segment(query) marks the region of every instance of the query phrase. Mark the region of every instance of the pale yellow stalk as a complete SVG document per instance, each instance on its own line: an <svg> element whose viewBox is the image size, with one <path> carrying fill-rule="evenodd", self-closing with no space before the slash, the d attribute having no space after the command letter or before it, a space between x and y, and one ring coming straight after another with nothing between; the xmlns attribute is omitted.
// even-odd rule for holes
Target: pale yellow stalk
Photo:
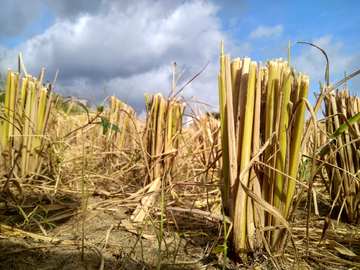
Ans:
<svg viewBox="0 0 360 270"><path fill-rule="evenodd" d="M11 82L11 69L9 68L7 72L7 82L6 87L5 98L4 111L6 119L9 119L9 110L10 98L10 94L11 88L10 90ZM2 139L3 147L6 148L8 140L9 128L9 124L8 122L4 120L3 122L2 129Z"/></svg>
<svg viewBox="0 0 360 270"><path fill-rule="evenodd" d="M290 159L289 170L289 175L294 178L296 178L298 169L300 152L300 146L302 138L306 108L305 102L301 101L297 108L294 121L295 125L292 132L291 147ZM295 188L295 181L289 179L288 186L285 208L285 212L284 217L288 216L291 203L293 199ZM309 79L307 75L303 75L301 79L301 84L299 96L299 100L303 99L301 98L307 99L309 90Z"/></svg>
<svg viewBox="0 0 360 270"><path fill-rule="evenodd" d="M16 83L17 73L12 73L10 77L11 78L10 91L9 107L8 120L11 124L9 124L8 131L8 138L10 142L10 138L13 134L14 126L14 115L15 109L16 91Z"/></svg>
<svg viewBox="0 0 360 270"><path fill-rule="evenodd" d="M236 109L237 101L236 99L238 87L239 79L240 73L239 75L241 63L240 58L235 58L231 63L231 72L232 90L232 94L234 113L234 119L236 119Z"/></svg>
<svg viewBox="0 0 360 270"><path fill-rule="evenodd" d="M240 169L241 172L249 162L251 157L252 143L252 136L253 132L255 91L256 77L257 69L256 62L251 62L247 88L246 102L245 113L244 126L247 128L244 128L242 146ZM237 193L235 209L234 226L234 233L235 251L242 259L246 261L247 257L246 228L247 209L246 211L247 201L247 196L243 189L239 187ZM238 179L245 185L243 186L248 186L249 176L249 170L242 179Z"/></svg>
<svg viewBox="0 0 360 270"><path fill-rule="evenodd" d="M249 72L251 59L247 57L246 58L242 60L241 76L240 76L239 80L239 84L237 96L238 99L236 105L237 103L237 108L233 109L237 111L236 114L236 120L235 124L236 128L236 145L237 161L239 165L240 163L242 148L243 134L245 114L246 101L247 89L247 85L249 76Z"/></svg>
<svg viewBox="0 0 360 270"><path fill-rule="evenodd" d="M228 138L228 134L226 126L227 124L226 101L225 72L225 60L223 52L223 39L221 42L220 68L221 70L218 75L219 87L220 114L221 130L222 157L223 166L222 170L223 174L224 188L223 192L225 208L227 211L229 208L229 201L231 196L230 191L229 168L229 161Z"/></svg>
<svg viewBox="0 0 360 270"><path fill-rule="evenodd" d="M26 92L27 92L26 87L27 89L27 80L26 78L22 78L21 88L20 105L18 112L19 112L19 117L23 122L23 115L25 108Z"/></svg>
<svg viewBox="0 0 360 270"><path fill-rule="evenodd" d="M269 138L274 131L275 125L275 96L276 78L278 67L278 63L274 61L269 61L268 64L269 73L268 78L266 93L266 106L265 111L266 109L265 132L265 142ZM267 201L271 203L272 194L270 194L270 178L272 171L266 167L265 171L262 190L263 198ZM270 142L269 146L265 150L264 162L268 162L273 153L273 142Z"/></svg>
<svg viewBox="0 0 360 270"><path fill-rule="evenodd" d="M230 216L233 217L235 209L235 203L238 186L238 168L236 148L235 135L235 131L233 113L232 89L231 78L230 60L230 56L228 53L225 57L225 78L226 100L226 109L227 121L226 125L227 131L227 138L229 158L229 169L230 191L230 203L229 207L230 212Z"/></svg>
<svg viewBox="0 0 360 270"><path fill-rule="evenodd" d="M30 120L29 118L31 110L32 90L34 86L33 82L28 82L27 89L26 101L25 106L25 113L26 117L24 117L23 139L22 157L21 168L21 175L24 177L28 169L28 163L29 159L30 149L29 145L31 141L31 138L29 137L30 133L29 128L30 130Z"/></svg>
<svg viewBox="0 0 360 270"><path fill-rule="evenodd" d="M283 76L283 83L282 88L283 98L283 102L281 110L281 116L279 128L278 137L280 149L276 157L276 169L282 172L285 172L285 162L287 146L287 137L289 117L290 114L289 107L291 88L291 75L289 69L284 69ZM281 198L283 189L284 180L284 176L280 173L276 173L275 183L274 198L273 205L278 209Z"/></svg>

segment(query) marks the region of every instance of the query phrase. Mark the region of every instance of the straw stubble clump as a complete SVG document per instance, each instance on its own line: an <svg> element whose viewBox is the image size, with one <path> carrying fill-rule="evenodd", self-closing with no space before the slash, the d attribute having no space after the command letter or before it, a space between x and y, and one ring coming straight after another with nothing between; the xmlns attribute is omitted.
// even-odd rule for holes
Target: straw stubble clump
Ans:
<svg viewBox="0 0 360 270"><path fill-rule="evenodd" d="M194 122L192 128L198 135L196 139L196 143L192 144L191 153L201 165L201 169L206 169L210 167L217 169L221 163L221 159L218 158L218 154L221 150L220 133L220 122L212 114L208 113L204 113L199 109L199 115Z"/></svg>
<svg viewBox="0 0 360 270"><path fill-rule="evenodd" d="M147 115L146 121L146 125L142 142L144 146L144 159L147 171L147 176L144 185L150 183L149 191L152 192L160 189L162 181L164 175L164 183L171 184L172 175L174 175L176 170L175 159L180 144L180 140L182 132L182 119L186 104L180 104L181 96L178 99L172 98L165 99L160 93L155 93L149 96L147 92L145 95ZM146 215L146 210L153 205L157 196L153 195L144 197L141 201L141 204L137 207L132 216L132 221L143 221Z"/></svg>
<svg viewBox="0 0 360 270"><path fill-rule="evenodd" d="M237 58L230 63L230 55L224 55L222 50L220 60L221 70L219 78L223 170L225 208L234 222L232 242L236 253L243 261L247 261L247 254L256 252L263 244L277 251L281 248L285 235L284 231L275 230L270 233L265 233L260 230L265 227L281 224L288 228L287 223L290 216L291 205L295 189L295 183L299 162L300 144L302 137L306 105L302 100L307 98L309 87L309 78L304 74L299 73L296 77L294 68L289 69L287 62L280 59L268 61L265 68L248 58L242 59Z"/></svg>
<svg viewBox="0 0 360 270"><path fill-rule="evenodd" d="M12 172L18 177L24 177L33 173L40 173L44 160L49 158L47 145L52 141L52 136L49 132L48 126L52 125L54 119L54 115L52 109L54 105L51 84L43 85L42 81L45 69L43 67L38 78L34 78L25 72L25 78L22 78L22 74L17 72L12 72L8 68L5 97L4 110L4 116L1 126L2 132L0 146L0 175L7 174L12 167Z"/></svg>
<svg viewBox="0 0 360 270"><path fill-rule="evenodd" d="M359 97L350 95L350 90L346 87L340 91L337 91L326 96L324 100L325 106L326 122L321 126L323 127L318 134L319 140L324 142L324 146L319 153L320 159L324 162L320 162L321 165L325 164L325 170L320 170L320 175L333 203L332 210L337 202L340 206L340 210L338 216L338 220L344 211L350 223L360 223L359 205L360 199L360 188L359 179L357 176L360 169L359 156L360 143L359 138L360 131L358 119L360 118L360 101Z"/></svg>

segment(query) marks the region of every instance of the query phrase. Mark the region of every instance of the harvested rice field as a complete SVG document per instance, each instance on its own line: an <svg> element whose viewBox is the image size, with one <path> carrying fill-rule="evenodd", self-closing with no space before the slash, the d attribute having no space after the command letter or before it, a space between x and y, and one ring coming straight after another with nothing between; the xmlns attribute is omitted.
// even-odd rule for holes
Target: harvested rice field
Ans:
<svg viewBox="0 0 360 270"><path fill-rule="evenodd" d="M336 85L324 82L314 105L308 102L309 78L280 58L263 62L252 61L249 57L230 59L222 43L220 56L219 89L219 113L209 113L208 104L200 102L196 109L191 108L176 84L181 74L174 63L173 84L166 99L161 93L144 93L146 120L138 119L133 108L115 96L109 96L93 109L75 100L67 100L55 93L52 84L43 84L44 68L36 78L27 73L20 55L21 69L17 72L8 69L0 101L1 131L0 158L0 269L356 269L360 267L360 207L359 157L360 149L360 99L345 86L337 88L360 71L355 72Z"/></svg>

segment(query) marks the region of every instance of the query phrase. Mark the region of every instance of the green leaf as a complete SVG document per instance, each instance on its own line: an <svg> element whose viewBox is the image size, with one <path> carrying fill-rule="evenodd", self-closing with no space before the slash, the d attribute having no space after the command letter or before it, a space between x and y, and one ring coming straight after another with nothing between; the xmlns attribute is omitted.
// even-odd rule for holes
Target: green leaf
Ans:
<svg viewBox="0 0 360 270"><path fill-rule="evenodd" d="M22 208L18 205L17 206L19 209L24 218L27 222L29 222L28 217Z"/></svg>
<svg viewBox="0 0 360 270"><path fill-rule="evenodd" d="M5 92L1 92L0 95L0 103L5 103Z"/></svg>
<svg viewBox="0 0 360 270"><path fill-rule="evenodd" d="M192 231L188 231L183 233L184 234L198 234L208 237L209 235L205 233L201 232ZM180 235L182 235L181 233Z"/></svg>
<svg viewBox="0 0 360 270"><path fill-rule="evenodd" d="M216 254L221 253L225 251L225 246L223 245L219 245L217 246L216 246L212 252L212 253Z"/></svg>
<svg viewBox="0 0 360 270"><path fill-rule="evenodd" d="M52 203L50 204L52 205L58 202L67 198L66 196L61 198L60 198L56 200Z"/></svg>
<svg viewBox="0 0 360 270"><path fill-rule="evenodd" d="M101 105L99 106L97 106L97 111L101 113L102 111L103 113L103 106Z"/></svg>
<svg viewBox="0 0 360 270"><path fill-rule="evenodd" d="M325 73L325 82L328 82L329 80L329 66L327 65ZM328 83L327 86L329 86Z"/></svg>
<svg viewBox="0 0 360 270"><path fill-rule="evenodd" d="M103 126L103 134L104 136L109 128L110 128L115 131L121 133L120 129L115 125L113 125L108 121L106 117L102 116L100 116L101 120L101 122L97 122L97 124L99 124Z"/></svg>
<svg viewBox="0 0 360 270"><path fill-rule="evenodd" d="M117 132L121 133L121 131L116 125L112 125L111 128L112 130Z"/></svg>
<svg viewBox="0 0 360 270"><path fill-rule="evenodd" d="M349 128L347 124L345 123L343 123L335 132L329 139L332 140L339 136L341 134ZM348 120L350 124L351 125L352 125L360 119L360 112L358 113L354 116Z"/></svg>
<svg viewBox="0 0 360 270"><path fill-rule="evenodd" d="M344 85L344 87L347 87L347 80ZM344 75L346 79L346 71L344 71Z"/></svg>
<svg viewBox="0 0 360 270"><path fill-rule="evenodd" d="M44 210L47 214L48 210L42 206L38 204L35 204L38 206L43 209L43 212Z"/></svg>
<svg viewBox="0 0 360 270"><path fill-rule="evenodd" d="M86 111L88 118L89 119L90 119L88 110L85 105L78 101L75 101L75 103Z"/></svg>
<svg viewBox="0 0 360 270"><path fill-rule="evenodd" d="M50 227L58 227L53 223L48 222L45 218L38 214L36 214L37 216L43 220L45 224L46 224Z"/></svg>
<svg viewBox="0 0 360 270"><path fill-rule="evenodd" d="M311 174L311 166L307 168L306 167L304 174L304 179L306 182L309 178L310 180ZM315 166L314 170L316 170L318 166Z"/></svg>
<svg viewBox="0 0 360 270"><path fill-rule="evenodd" d="M142 160L142 157L141 156L139 157L135 160L135 164L136 163Z"/></svg>
<svg viewBox="0 0 360 270"><path fill-rule="evenodd" d="M334 139L340 135L349 128L347 124L345 123L343 123L333 134L333 135L329 137L329 140L320 147L318 148L317 153L318 155L319 153L321 157L325 156L329 151L329 143L334 140ZM353 118L348 119L349 124L352 125L360 119L360 111L359 113L352 117ZM304 168L306 164L308 164L311 160L311 158L308 158L300 167L298 171L299 172Z"/></svg>
<svg viewBox="0 0 360 270"><path fill-rule="evenodd" d="M106 118L102 116L99 118L101 118L101 122L98 122L99 125L100 123L103 127L103 135L105 135L109 127L109 123L110 124Z"/></svg>

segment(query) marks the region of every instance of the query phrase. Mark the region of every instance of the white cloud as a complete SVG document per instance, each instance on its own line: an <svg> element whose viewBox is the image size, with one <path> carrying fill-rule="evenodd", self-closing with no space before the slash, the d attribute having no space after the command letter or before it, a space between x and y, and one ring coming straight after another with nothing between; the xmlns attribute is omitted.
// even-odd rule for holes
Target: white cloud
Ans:
<svg viewBox="0 0 360 270"><path fill-rule="evenodd" d="M46 30L42 35L35 36L14 48L21 53L28 73L36 77L42 67L46 67L45 76L51 83L58 68L59 75L55 86L56 90L67 89L80 95L92 99L84 81L88 82L98 102L102 101L106 97L101 86L105 86L110 94L115 93L119 99L129 77L133 75L131 82L133 89L129 99L129 104L134 107L142 107L144 103L143 93L148 92L162 92L167 96L171 89L173 62L177 62L182 69L187 66L186 71L179 82L179 86L184 84L199 72L207 62L212 61L202 74L184 89L184 95L189 96L195 95L206 102L217 103L218 99L217 74L219 70L218 58L220 51L220 41L224 37L226 50L233 52L240 48L250 49L249 44L235 44L234 40L221 31L221 22L217 15L218 7L210 2L202 1L188 1L183 3L170 1L153 1L140 0L131 2L103 1L98 13L93 10L73 14L68 18L64 18L66 12L60 12L61 17L56 17L53 25ZM16 55L11 51L0 47L0 70L5 71L9 66L16 70L17 64ZM67 10L68 6L63 6L63 10ZM244 54L250 53L245 50Z"/></svg>
<svg viewBox="0 0 360 270"><path fill-rule="evenodd" d="M262 25L261 25L258 27L250 33L250 37L253 38L260 38L264 37L277 38L281 37L283 32L283 25L277 25L273 27L266 26Z"/></svg>

